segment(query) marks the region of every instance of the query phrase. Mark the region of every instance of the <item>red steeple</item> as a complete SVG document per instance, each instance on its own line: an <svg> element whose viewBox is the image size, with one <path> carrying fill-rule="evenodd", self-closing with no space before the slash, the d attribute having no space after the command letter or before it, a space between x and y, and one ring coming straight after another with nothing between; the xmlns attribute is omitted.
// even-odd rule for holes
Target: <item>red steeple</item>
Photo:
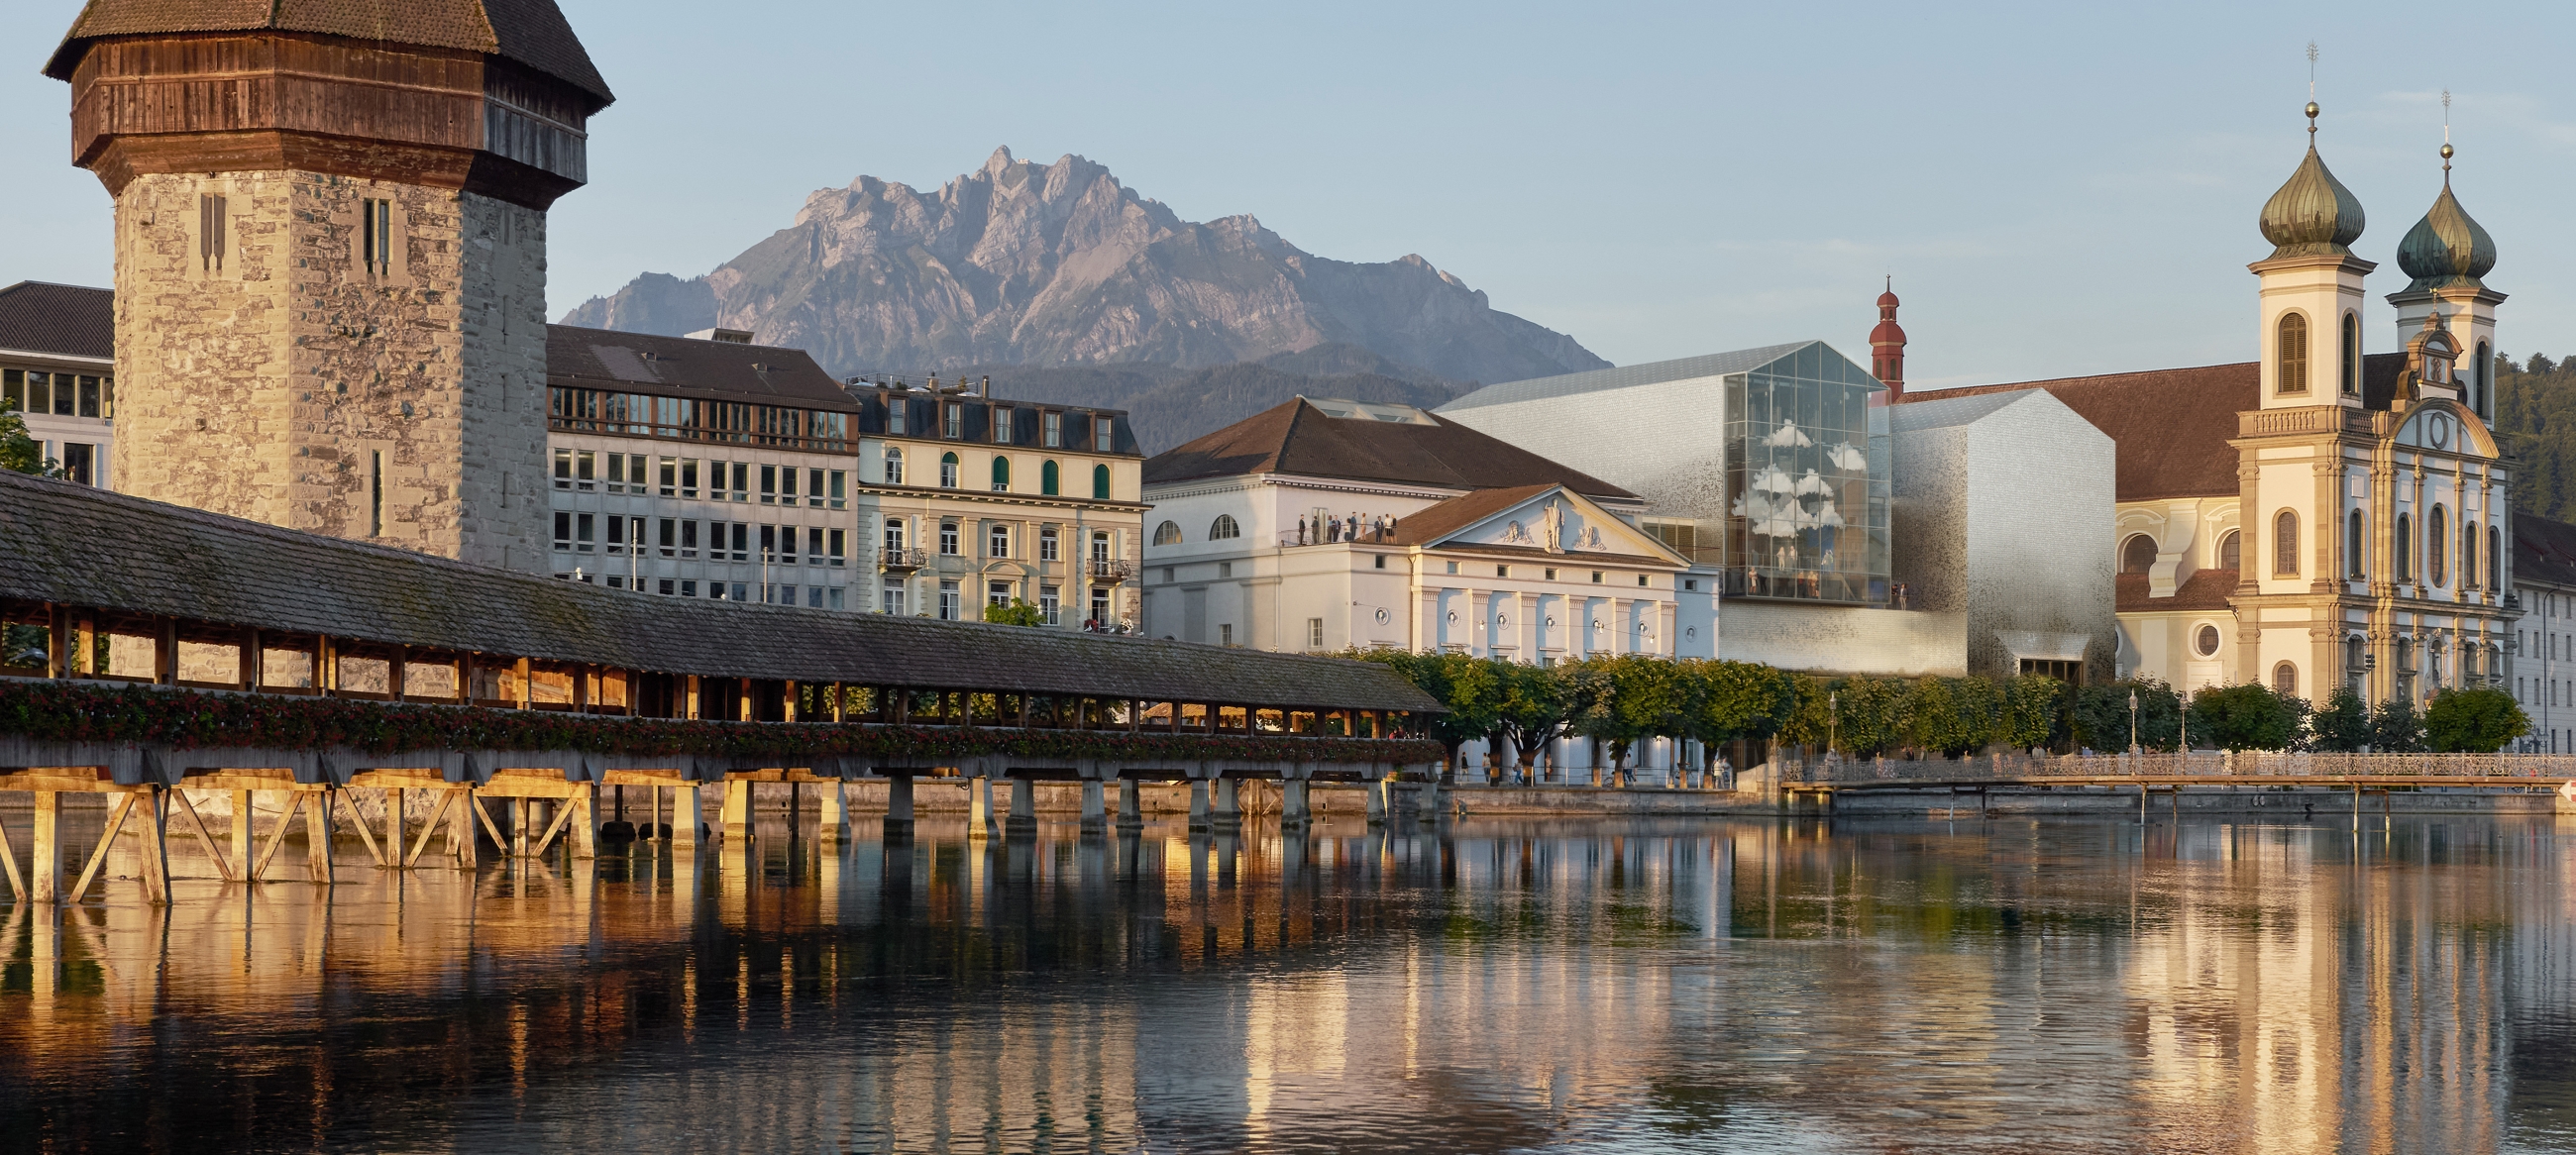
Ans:
<svg viewBox="0 0 2576 1155"><path fill-rule="evenodd" d="M1876 300L1881 319L1870 335L1872 351L1872 374L1888 387L1887 400L1892 401L1902 396L1904 391L1904 349L1907 337L1895 318L1900 299L1892 292L1892 274L1885 292Z"/></svg>

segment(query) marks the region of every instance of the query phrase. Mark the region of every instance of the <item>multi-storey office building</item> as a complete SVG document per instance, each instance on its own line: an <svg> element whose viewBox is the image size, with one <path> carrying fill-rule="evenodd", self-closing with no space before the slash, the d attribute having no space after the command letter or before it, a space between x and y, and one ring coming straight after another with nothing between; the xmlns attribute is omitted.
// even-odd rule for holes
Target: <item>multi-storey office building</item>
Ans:
<svg viewBox="0 0 2576 1155"><path fill-rule="evenodd" d="M935 378L926 389L897 383L854 383L849 394L857 406L857 474L852 487L876 611L948 619L979 617L986 606L1025 602L1038 608L1048 624L1066 628L1110 628L1133 623L1140 613L1134 583L1145 507L1140 498L1142 457L1124 412L993 398L987 389L938 388Z"/></svg>
<svg viewBox="0 0 2576 1155"><path fill-rule="evenodd" d="M2556 753L2576 751L2576 526L2520 511L2512 516L2514 592L2510 604L2521 612L2509 647L2512 689L2533 730L2515 744L2521 751Z"/></svg>
<svg viewBox="0 0 2576 1155"><path fill-rule="evenodd" d="M114 402L114 298L111 290L22 281L0 290L0 399L22 415L29 432L67 478L88 485L106 485Z"/></svg>
<svg viewBox="0 0 2576 1155"><path fill-rule="evenodd" d="M858 405L804 351L752 345L748 334L718 329L713 340L549 326L548 352L552 572L558 577L671 596L756 601L835 609L872 608L852 591L868 559L855 552L858 514L852 491Z"/></svg>

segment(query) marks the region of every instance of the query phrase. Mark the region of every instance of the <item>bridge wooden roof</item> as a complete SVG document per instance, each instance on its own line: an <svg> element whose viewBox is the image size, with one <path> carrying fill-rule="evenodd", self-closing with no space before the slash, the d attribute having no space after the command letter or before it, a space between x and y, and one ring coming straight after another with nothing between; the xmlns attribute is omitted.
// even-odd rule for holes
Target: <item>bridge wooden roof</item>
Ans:
<svg viewBox="0 0 2576 1155"><path fill-rule="evenodd" d="M0 470L0 597L390 644L677 674L1256 705L1439 712L1438 703L1384 667L1370 663L1110 635L655 596L483 567L217 515Z"/></svg>

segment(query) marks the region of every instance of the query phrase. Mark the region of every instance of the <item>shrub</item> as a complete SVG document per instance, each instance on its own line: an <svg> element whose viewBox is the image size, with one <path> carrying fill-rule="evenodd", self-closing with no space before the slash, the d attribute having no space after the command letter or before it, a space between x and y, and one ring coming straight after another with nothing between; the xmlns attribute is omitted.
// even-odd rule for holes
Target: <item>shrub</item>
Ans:
<svg viewBox="0 0 2576 1155"><path fill-rule="evenodd" d="M2255 682L2235 686L2205 687L2192 696L2187 712L2192 733L2205 741L2231 751L2286 749L2299 737L2307 710L2306 702Z"/></svg>
<svg viewBox="0 0 2576 1155"><path fill-rule="evenodd" d="M2337 688L2324 708L2312 714L2309 723L2309 744L2312 749L2327 752L2358 752L2371 743L2373 736L2371 711L2349 684Z"/></svg>
<svg viewBox="0 0 2576 1155"><path fill-rule="evenodd" d="M2132 730L2131 695L2136 699L2136 734L2138 745L2150 750L2171 751L2178 748L2182 716L2180 696L2170 687L2153 677L2148 677L2083 687L2076 696L2072 721L2076 742L2098 752L2119 752L2129 748Z"/></svg>
<svg viewBox="0 0 2576 1155"><path fill-rule="evenodd" d="M2422 717L2414 710L2412 703L2402 698L2391 698L2380 703L2372 712L2370 745L2375 751L2402 753L2423 752L2426 748L2426 732Z"/></svg>
<svg viewBox="0 0 2576 1155"><path fill-rule="evenodd" d="M2426 712L2424 729L2432 751L2493 753L2510 741L2530 732L2532 724L2508 691L2494 688L2446 689L2436 694Z"/></svg>

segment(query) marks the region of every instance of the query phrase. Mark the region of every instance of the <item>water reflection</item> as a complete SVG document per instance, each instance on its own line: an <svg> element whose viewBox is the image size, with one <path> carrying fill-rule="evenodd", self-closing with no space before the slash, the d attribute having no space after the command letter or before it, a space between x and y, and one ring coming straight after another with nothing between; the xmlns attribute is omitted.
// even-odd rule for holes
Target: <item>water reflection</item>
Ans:
<svg viewBox="0 0 2576 1155"><path fill-rule="evenodd" d="M2397 819L2360 835L2328 825L2065 823L1479 823L1385 835L1352 824L1192 839L1173 826L1092 842L1051 827L1035 842L968 840L962 825L925 822L915 841L826 846L779 828L691 863L637 843L577 872L564 864L390 873L344 854L338 887L222 885L174 843L176 905L156 912L122 879L81 908L0 911L0 1147L35 1150L340 1148L1111 1151L2049 1149L2264 1151L2576 1149L2576 939L2565 885L2576 835L2547 821Z"/></svg>

